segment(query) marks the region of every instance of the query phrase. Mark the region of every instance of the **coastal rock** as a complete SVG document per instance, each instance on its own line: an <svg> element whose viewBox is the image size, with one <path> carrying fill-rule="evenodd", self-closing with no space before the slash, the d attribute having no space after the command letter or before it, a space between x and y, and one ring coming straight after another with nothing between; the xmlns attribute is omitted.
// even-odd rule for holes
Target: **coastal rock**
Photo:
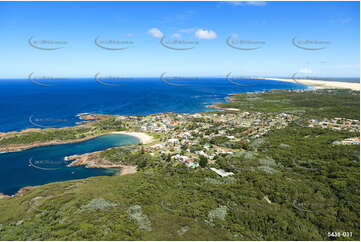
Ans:
<svg viewBox="0 0 361 242"><path fill-rule="evenodd" d="M2 193L0 193L0 199L5 198L9 198L11 197Z"/></svg>
<svg viewBox="0 0 361 242"><path fill-rule="evenodd" d="M26 193L27 193L33 189L35 188L31 186L26 186L28 187L24 187L19 190L14 196L15 197L19 197L25 194Z"/></svg>
<svg viewBox="0 0 361 242"><path fill-rule="evenodd" d="M68 165L67 164L68 167L77 166L84 166L87 168L116 168L120 166L117 164L113 164L110 162L105 160L98 157L98 155L100 151L96 152L88 153L85 154L68 156L64 158L67 161L74 161Z"/></svg>
<svg viewBox="0 0 361 242"><path fill-rule="evenodd" d="M88 121L92 121L108 119L109 117L109 115L97 114L82 113L78 115L79 117L79 119Z"/></svg>
<svg viewBox="0 0 361 242"><path fill-rule="evenodd" d="M68 165L67 164L68 167L77 166L84 166L87 168L121 168L121 170L118 175L123 175L136 173L137 171L137 167L135 166L124 165L120 163L113 163L99 157L98 154L103 151L99 151L95 152L89 153L78 155L68 156L64 158L67 161L74 161Z"/></svg>

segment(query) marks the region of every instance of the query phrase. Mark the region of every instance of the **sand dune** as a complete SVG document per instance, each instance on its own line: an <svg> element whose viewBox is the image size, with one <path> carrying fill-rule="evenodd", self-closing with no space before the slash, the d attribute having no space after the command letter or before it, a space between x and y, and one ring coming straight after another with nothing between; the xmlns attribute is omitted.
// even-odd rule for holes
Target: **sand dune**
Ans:
<svg viewBox="0 0 361 242"><path fill-rule="evenodd" d="M346 89L350 89L358 91L360 91L360 83L343 82L331 81L316 80L300 79L296 79L296 81L294 79L274 78L264 78L262 79L269 80L273 80L291 82L295 82L308 86L313 86L311 87L322 89L329 88Z"/></svg>

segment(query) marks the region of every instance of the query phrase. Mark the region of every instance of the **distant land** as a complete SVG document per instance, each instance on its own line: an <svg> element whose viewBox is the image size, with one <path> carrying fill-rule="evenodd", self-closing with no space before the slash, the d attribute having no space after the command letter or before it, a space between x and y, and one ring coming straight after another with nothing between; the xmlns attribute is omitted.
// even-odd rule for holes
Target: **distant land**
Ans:
<svg viewBox="0 0 361 242"><path fill-rule="evenodd" d="M331 79L327 80L323 79L324 80L318 79L299 79L293 78L295 79L285 78L265 78L263 79L269 80L273 80L290 82L297 83L305 85L314 87L315 88L328 88L345 89L360 90L360 80L356 81L355 79L350 79L348 80L340 78L339 80L337 79Z"/></svg>

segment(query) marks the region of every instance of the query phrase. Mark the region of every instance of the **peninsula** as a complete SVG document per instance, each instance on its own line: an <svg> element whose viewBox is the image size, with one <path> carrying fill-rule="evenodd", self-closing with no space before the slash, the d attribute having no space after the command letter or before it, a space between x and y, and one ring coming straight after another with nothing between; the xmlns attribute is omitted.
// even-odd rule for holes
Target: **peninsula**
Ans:
<svg viewBox="0 0 361 242"><path fill-rule="evenodd" d="M333 81L322 80L304 79L296 79L288 78L290 79L284 78L270 78L266 77L268 78L259 78L261 79L268 80L272 80L289 82L302 84L308 86L309 86L320 89L349 89L353 90L360 91L360 83L347 82Z"/></svg>

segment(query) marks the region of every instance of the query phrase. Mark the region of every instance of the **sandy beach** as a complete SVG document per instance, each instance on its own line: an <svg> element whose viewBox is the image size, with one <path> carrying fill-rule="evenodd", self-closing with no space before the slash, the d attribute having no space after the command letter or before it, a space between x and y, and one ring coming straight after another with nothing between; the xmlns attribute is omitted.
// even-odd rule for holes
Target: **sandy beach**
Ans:
<svg viewBox="0 0 361 242"><path fill-rule="evenodd" d="M333 88L340 89L350 89L358 91L360 91L360 83L343 82L331 81L316 80L300 79L296 79L296 81L294 79L274 78L264 78L262 79L269 80L273 80L291 82L295 82L308 86L311 86L317 89Z"/></svg>
<svg viewBox="0 0 361 242"><path fill-rule="evenodd" d="M133 136L139 139L141 144L147 144L153 142L153 137L152 137L149 135L145 133L139 132L130 132L124 131L120 131L118 132L111 132L114 134L122 134L126 135Z"/></svg>

